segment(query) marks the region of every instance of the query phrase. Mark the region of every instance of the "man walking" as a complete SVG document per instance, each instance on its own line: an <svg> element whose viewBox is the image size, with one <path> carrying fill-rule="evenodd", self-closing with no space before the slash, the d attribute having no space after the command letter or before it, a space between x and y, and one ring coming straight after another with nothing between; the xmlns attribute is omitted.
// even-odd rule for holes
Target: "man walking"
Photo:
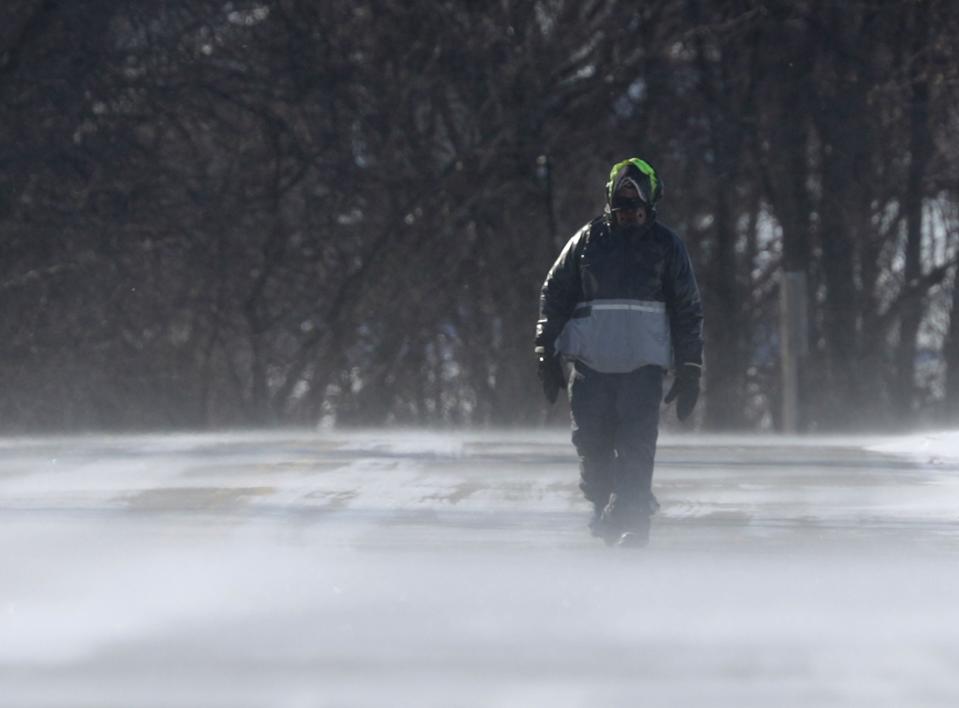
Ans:
<svg viewBox="0 0 959 708"><path fill-rule="evenodd" d="M543 285L535 343L539 375L547 400L554 403L560 388L567 385L572 417L572 440L580 459L581 489L593 508L590 530L610 544L641 546L648 542L650 517L659 508L651 488L665 370L675 366L675 380L664 401L677 401L677 417L686 420L698 401L702 358L702 304L686 248L675 233L656 221L655 205L662 194L662 181L649 163L636 157L613 165L606 188L607 204L603 214L582 228L569 241L550 270Z"/></svg>

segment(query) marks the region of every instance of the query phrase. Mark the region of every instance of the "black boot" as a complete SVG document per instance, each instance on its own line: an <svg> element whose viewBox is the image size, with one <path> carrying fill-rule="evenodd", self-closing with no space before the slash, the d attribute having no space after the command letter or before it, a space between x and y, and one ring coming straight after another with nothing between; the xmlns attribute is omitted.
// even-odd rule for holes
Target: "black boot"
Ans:
<svg viewBox="0 0 959 708"><path fill-rule="evenodd" d="M588 524L591 534L595 537L604 538L605 532L602 515L611 495L612 487L612 470L613 458L608 453L595 453L588 456L580 456L580 489L593 508L592 515Z"/></svg>
<svg viewBox="0 0 959 708"><path fill-rule="evenodd" d="M624 529L616 543L617 546L622 547L641 548L647 546L649 542L651 519L651 515L641 513L634 516L627 527Z"/></svg>
<svg viewBox="0 0 959 708"><path fill-rule="evenodd" d="M598 538L605 538L608 532L603 516L605 508L608 503L608 495L603 501L590 500L592 505L592 513L588 525L591 535Z"/></svg>
<svg viewBox="0 0 959 708"><path fill-rule="evenodd" d="M605 525L603 518L603 506L594 503L591 517L588 523L588 527L592 536L599 538L604 538L606 534Z"/></svg>
<svg viewBox="0 0 959 708"><path fill-rule="evenodd" d="M644 547L648 544L652 516L660 506L654 495L650 492L637 499L628 499L617 494L613 494L602 515L602 524L605 530L605 538L608 545L615 545L623 547Z"/></svg>

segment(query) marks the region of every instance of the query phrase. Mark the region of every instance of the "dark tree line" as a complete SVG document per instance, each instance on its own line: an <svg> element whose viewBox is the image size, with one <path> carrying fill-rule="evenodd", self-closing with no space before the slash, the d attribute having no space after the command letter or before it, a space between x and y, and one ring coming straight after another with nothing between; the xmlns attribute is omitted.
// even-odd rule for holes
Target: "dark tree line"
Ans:
<svg viewBox="0 0 959 708"><path fill-rule="evenodd" d="M636 154L655 164L667 183L660 218L684 235L697 267L707 313L707 390L700 423L711 430L776 426L779 417L778 290L782 271L801 272L808 278L809 351L802 364L803 422L808 430L941 423L959 419L959 299L953 286L959 235L959 157L956 146L959 10L946 0L753 2L682 0L634 5L607 0L400 1L8 0L0 13L0 427L8 431L306 423L332 419L343 424L520 424L543 420L530 350L541 278L565 240L600 209L610 164Z"/></svg>

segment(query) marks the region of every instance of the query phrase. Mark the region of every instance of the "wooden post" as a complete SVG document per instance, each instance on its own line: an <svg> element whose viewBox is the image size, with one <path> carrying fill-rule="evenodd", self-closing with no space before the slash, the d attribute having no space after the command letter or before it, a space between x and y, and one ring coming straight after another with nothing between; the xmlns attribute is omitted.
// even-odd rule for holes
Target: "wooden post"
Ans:
<svg viewBox="0 0 959 708"><path fill-rule="evenodd" d="M782 430L786 433L798 433L801 427L800 414L801 407L800 368L802 360L808 353L808 335L806 274L802 272L783 272L780 291L780 343L782 386Z"/></svg>

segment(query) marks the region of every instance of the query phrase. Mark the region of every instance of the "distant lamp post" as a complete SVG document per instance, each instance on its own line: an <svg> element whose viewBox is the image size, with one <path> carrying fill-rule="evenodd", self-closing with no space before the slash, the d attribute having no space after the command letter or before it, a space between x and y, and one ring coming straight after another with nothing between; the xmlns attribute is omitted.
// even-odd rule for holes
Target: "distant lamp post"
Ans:
<svg viewBox="0 0 959 708"><path fill-rule="evenodd" d="M541 154L536 161L536 172L538 179L542 182L544 190L544 207L548 232L546 241L547 245L547 254L551 257L555 255L557 230L554 202L552 176L552 164L548 154Z"/></svg>
<svg viewBox="0 0 959 708"><path fill-rule="evenodd" d="M807 279L804 271L783 272L780 290L780 345L782 392L782 429L784 433L799 433L801 425L801 406L800 369L802 361L808 353Z"/></svg>

